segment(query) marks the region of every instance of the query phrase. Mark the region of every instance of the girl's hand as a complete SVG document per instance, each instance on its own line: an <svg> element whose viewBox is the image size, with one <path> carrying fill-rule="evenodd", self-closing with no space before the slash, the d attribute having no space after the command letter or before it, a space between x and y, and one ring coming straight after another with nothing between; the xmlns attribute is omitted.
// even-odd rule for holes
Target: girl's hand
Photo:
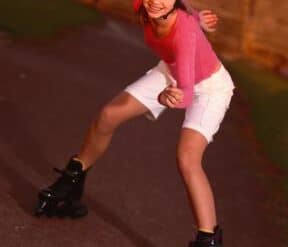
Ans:
<svg viewBox="0 0 288 247"><path fill-rule="evenodd" d="M183 91L180 89L175 86L177 85L172 84L167 87L160 93L159 97L159 101L161 104L166 106L170 108L175 108L175 106L183 101Z"/></svg>
<svg viewBox="0 0 288 247"><path fill-rule="evenodd" d="M203 10L199 12L200 24L203 29L207 32L214 32L216 30L216 26L218 21L218 19L217 15L212 12L211 10Z"/></svg>

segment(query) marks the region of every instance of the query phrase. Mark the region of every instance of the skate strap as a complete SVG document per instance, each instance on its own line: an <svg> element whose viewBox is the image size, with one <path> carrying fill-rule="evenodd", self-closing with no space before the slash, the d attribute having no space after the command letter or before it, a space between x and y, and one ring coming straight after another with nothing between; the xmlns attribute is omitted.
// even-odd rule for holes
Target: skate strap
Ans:
<svg viewBox="0 0 288 247"><path fill-rule="evenodd" d="M78 173L79 174L78 172L74 172L64 169L62 170L58 168L53 168L54 171L62 175L70 177L77 177Z"/></svg>

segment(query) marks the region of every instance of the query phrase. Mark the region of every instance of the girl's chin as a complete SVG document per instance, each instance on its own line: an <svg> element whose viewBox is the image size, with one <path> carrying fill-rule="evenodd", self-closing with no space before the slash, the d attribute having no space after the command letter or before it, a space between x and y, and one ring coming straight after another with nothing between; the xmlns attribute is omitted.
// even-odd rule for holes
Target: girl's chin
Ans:
<svg viewBox="0 0 288 247"><path fill-rule="evenodd" d="M154 13L148 12L148 16L153 19L161 17L163 14L158 12L159 13Z"/></svg>

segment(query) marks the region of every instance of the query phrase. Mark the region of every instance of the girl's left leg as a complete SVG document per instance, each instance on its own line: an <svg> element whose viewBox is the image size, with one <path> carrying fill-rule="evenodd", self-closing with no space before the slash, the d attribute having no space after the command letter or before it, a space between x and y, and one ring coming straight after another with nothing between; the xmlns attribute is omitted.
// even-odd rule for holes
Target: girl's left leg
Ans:
<svg viewBox="0 0 288 247"><path fill-rule="evenodd" d="M213 232L214 227L217 225L215 205L212 190L207 177L203 169L202 164L202 160L203 154L208 144L207 139L199 132L195 130L187 128L182 128L182 129L177 149L177 161L179 169L185 184L187 192L191 205L193 214L195 218L198 228L198 230L202 230L208 232Z"/></svg>

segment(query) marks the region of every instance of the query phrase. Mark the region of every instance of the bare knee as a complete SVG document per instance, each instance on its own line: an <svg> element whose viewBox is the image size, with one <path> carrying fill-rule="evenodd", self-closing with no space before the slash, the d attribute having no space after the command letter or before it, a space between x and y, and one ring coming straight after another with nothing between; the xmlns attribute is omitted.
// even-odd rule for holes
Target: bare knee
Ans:
<svg viewBox="0 0 288 247"><path fill-rule="evenodd" d="M93 122L93 127L94 127L99 131L104 133L108 133L112 132L119 126L121 122L119 116L119 114L117 114L117 109L112 104L108 104L104 106L96 117Z"/></svg>
<svg viewBox="0 0 288 247"><path fill-rule="evenodd" d="M201 158L196 152L193 152L193 150L189 150L181 149L179 150L177 150L177 164L181 172L185 174L189 173L196 172L202 169Z"/></svg>
<svg viewBox="0 0 288 247"><path fill-rule="evenodd" d="M181 134L177 148L177 163L182 173L187 173L196 172L201 170L202 172L202 158L207 145L207 143L204 137L198 132L194 130L190 129L183 128Z"/></svg>
<svg viewBox="0 0 288 247"><path fill-rule="evenodd" d="M98 115L93 122L93 126L97 128L98 131L107 132L112 132L121 124L125 122L130 119L143 114L147 112L147 108L126 92L124 92L113 98L109 103L104 106Z"/></svg>

